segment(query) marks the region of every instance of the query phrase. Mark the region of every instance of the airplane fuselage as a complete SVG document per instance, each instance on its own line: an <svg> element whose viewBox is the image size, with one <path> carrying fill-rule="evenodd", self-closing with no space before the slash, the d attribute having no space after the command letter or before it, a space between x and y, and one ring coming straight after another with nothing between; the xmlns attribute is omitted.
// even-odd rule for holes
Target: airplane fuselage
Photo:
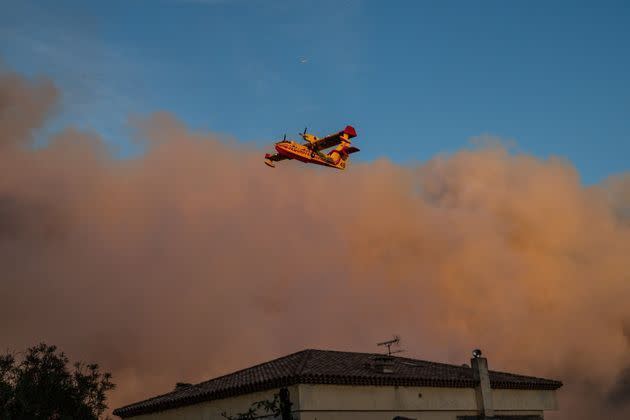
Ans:
<svg viewBox="0 0 630 420"><path fill-rule="evenodd" d="M325 155L317 152L304 145L291 141L283 141L276 143L275 148L279 154L289 159L293 159L301 161L301 162L310 163L331 167L343 170L346 166L346 162L340 158L338 153L330 155Z"/></svg>

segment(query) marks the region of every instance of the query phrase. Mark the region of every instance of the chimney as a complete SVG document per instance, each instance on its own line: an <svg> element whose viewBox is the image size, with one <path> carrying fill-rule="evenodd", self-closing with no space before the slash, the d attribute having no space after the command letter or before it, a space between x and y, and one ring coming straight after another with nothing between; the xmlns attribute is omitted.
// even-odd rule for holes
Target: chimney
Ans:
<svg viewBox="0 0 630 420"><path fill-rule="evenodd" d="M482 356L481 350L477 349L473 351L473 357L471 360L471 366L473 370L473 377L478 383L475 390L476 392L477 405L481 412L482 418L490 418L494 417L494 412L492 395L492 391L490 383L487 359Z"/></svg>

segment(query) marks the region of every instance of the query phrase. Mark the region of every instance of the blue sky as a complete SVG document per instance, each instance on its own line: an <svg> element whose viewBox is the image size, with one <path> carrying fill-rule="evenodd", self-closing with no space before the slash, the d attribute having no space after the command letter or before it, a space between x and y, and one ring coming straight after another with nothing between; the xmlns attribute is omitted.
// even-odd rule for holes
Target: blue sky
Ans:
<svg viewBox="0 0 630 420"><path fill-rule="evenodd" d="M516 141L519 150L544 158L552 155L565 157L577 166L586 185L630 169L630 2L624 1L545 1L219 0L171 0L57 1L3 0L0 18L0 57L6 67L31 76L44 74L56 81L63 91L60 113L47 130L55 130L68 123L100 133L118 154L127 155L136 151L129 141L128 118L168 109L192 128L219 132L262 147L284 134L294 135L306 125L320 135L352 123L359 133L360 161L385 156L397 162L425 161L438 153L450 153L470 145L470 138L486 134Z"/></svg>

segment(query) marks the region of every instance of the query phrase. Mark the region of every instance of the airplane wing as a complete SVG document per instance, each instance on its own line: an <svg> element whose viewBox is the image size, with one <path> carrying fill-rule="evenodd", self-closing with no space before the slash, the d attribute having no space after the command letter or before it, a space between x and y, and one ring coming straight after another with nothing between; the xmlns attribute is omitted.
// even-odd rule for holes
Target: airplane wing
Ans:
<svg viewBox="0 0 630 420"><path fill-rule="evenodd" d="M342 139L349 139L357 136L355 129L351 126L346 126L344 130L339 132L322 138L310 143L310 148L317 151L327 149L331 147L335 146L341 143Z"/></svg>

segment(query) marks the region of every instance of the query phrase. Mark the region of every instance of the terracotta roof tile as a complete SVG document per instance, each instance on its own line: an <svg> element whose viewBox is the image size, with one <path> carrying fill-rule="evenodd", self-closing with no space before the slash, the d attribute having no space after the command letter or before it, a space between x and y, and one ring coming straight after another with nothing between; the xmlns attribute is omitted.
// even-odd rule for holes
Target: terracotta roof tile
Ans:
<svg viewBox="0 0 630 420"><path fill-rule="evenodd" d="M389 386L476 387L471 367L445 364L400 357L391 357L391 373L379 372L373 368L374 357L383 355L308 349L204 382L175 390L171 392L114 410L114 414L123 418L177 407L259 391L297 384L374 385ZM513 389L556 389L562 386L562 382L551 380L500 372L490 371L490 380L492 388Z"/></svg>

